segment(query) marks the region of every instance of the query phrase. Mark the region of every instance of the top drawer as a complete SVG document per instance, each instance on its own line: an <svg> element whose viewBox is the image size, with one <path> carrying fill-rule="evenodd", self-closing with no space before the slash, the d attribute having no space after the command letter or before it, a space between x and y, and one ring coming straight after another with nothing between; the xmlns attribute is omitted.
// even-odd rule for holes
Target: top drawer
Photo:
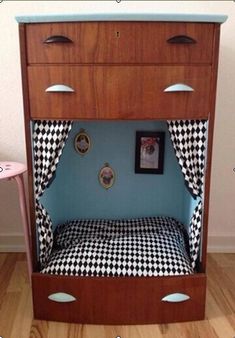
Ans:
<svg viewBox="0 0 235 338"><path fill-rule="evenodd" d="M213 46L214 24L204 23L167 23L159 22L83 22L79 23L58 23L26 24L27 50L28 64L39 63L131 63L211 63Z"/></svg>

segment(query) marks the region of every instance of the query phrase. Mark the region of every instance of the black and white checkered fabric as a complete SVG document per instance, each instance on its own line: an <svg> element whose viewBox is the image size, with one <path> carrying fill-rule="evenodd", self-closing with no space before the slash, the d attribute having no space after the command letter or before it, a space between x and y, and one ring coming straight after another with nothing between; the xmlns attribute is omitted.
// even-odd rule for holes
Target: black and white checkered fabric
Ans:
<svg viewBox="0 0 235 338"><path fill-rule="evenodd" d="M200 200L195 209L192 216L190 224L189 239L189 244L190 254L193 270L196 266L196 260L197 262L200 246L201 235L202 217L202 204L201 200Z"/></svg>
<svg viewBox="0 0 235 338"><path fill-rule="evenodd" d="M174 120L172 121L168 121L168 127L175 152L177 158L187 185L191 193L195 197L202 197L203 193L204 177L206 152L207 140L207 134L208 120ZM195 267L199 252L201 235L202 221L202 202L200 200L194 211L190 224L190 234L189 238L190 256L193 268Z"/></svg>
<svg viewBox="0 0 235 338"><path fill-rule="evenodd" d="M43 207L39 201L36 201L35 211L36 219L36 224L38 231L38 238L40 254L40 262L42 266L44 266L51 252L53 244L53 240L52 223L51 219L45 208Z"/></svg>
<svg viewBox="0 0 235 338"><path fill-rule="evenodd" d="M33 136L34 166L34 177L36 221L38 231L39 247L39 253L40 263L44 266L51 251L53 243L53 238L52 223L49 215L46 210L40 202L40 198L48 185L54 174L65 144L67 138L72 125L72 121L56 121L44 120L42 121L35 121L34 125Z"/></svg>
<svg viewBox="0 0 235 338"><path fill-rule="evenodd" d="M205 160L207 140L207 126L208 122L205 120L173 120L168 122L168 127L175 152L177 158L186 182L189 189L194 196L202 196L204 179L204 174Z"/></svg>
<svg viewBox="0 0 235 338"><path fill-rule="evenodd" d="M83 220L71 222L58 227L55 239L56 247L52 253L48 262L41 272L45 273L61 275L92 276L159 276L182 275L193 273L185 242L186 233L182 224L171 218L165 217L151 217L149 218L122 220Z"/></svg>

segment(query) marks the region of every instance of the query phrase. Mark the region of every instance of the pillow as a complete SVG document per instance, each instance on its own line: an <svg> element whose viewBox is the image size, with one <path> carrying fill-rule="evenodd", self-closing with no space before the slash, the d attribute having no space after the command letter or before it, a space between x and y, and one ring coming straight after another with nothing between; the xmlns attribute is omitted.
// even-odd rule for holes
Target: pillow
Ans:
<svg viewBox="0 0 235 338"><path fill-rule="evenodd" d="M92 237L102 237L102 235L105 231L106 228L108 228L110 221L101 219L102 220L96 220L89 219L85 220L77 220L69 221L57 226L54 233L54 248L58 249L67 248L75 245L79 243L80 241L88 239Z"/></svg>

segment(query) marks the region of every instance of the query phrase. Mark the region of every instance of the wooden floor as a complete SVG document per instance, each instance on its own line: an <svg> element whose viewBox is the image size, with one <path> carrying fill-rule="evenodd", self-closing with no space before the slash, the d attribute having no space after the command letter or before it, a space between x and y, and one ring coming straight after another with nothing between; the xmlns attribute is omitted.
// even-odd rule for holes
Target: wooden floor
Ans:
<svg viewBox="0 0 235 338"><path fill-rule="evenodd" d="M14 253L10 254L0 254L0 338L110 338L115 338L119 336L122 338L159 338L163 337L168 338L195 338L199 337L208 338L216 337L227 338L235 338L235 254L208 254L208 285L207 296L206 319L203 321L162 325L130 326L104 326L82 325L50 322L33 320L31 297L30 287L28 281L26 267L25 255L20 253Z"/></svg>

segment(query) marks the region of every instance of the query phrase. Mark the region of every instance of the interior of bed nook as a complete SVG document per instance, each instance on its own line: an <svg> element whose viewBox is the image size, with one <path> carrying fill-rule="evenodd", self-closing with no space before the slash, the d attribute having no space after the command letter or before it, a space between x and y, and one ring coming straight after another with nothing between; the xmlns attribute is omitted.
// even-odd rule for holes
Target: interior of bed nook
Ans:
<svg viewBox="0 0 235 338"><path fill-rule="evenodd" d="M203 231L202 219L204 178L206 157L207 129L207 120L140 121L45 121L32 121L32 136L34 163L35 207L36 212L38 257L40 264L39 272L62 275L93 276L159 276L191 274L195 273L200 265L201 247ZM164 132L164 158L162 174L151 174L135 173L136 131ZM105 163L109 164L115 174L114 185L109 189L104 189L98 179L98 173ZM90 150L84 155L79 154L74 148L74 139L81 130L85 130L90 139Z"/></svg>

